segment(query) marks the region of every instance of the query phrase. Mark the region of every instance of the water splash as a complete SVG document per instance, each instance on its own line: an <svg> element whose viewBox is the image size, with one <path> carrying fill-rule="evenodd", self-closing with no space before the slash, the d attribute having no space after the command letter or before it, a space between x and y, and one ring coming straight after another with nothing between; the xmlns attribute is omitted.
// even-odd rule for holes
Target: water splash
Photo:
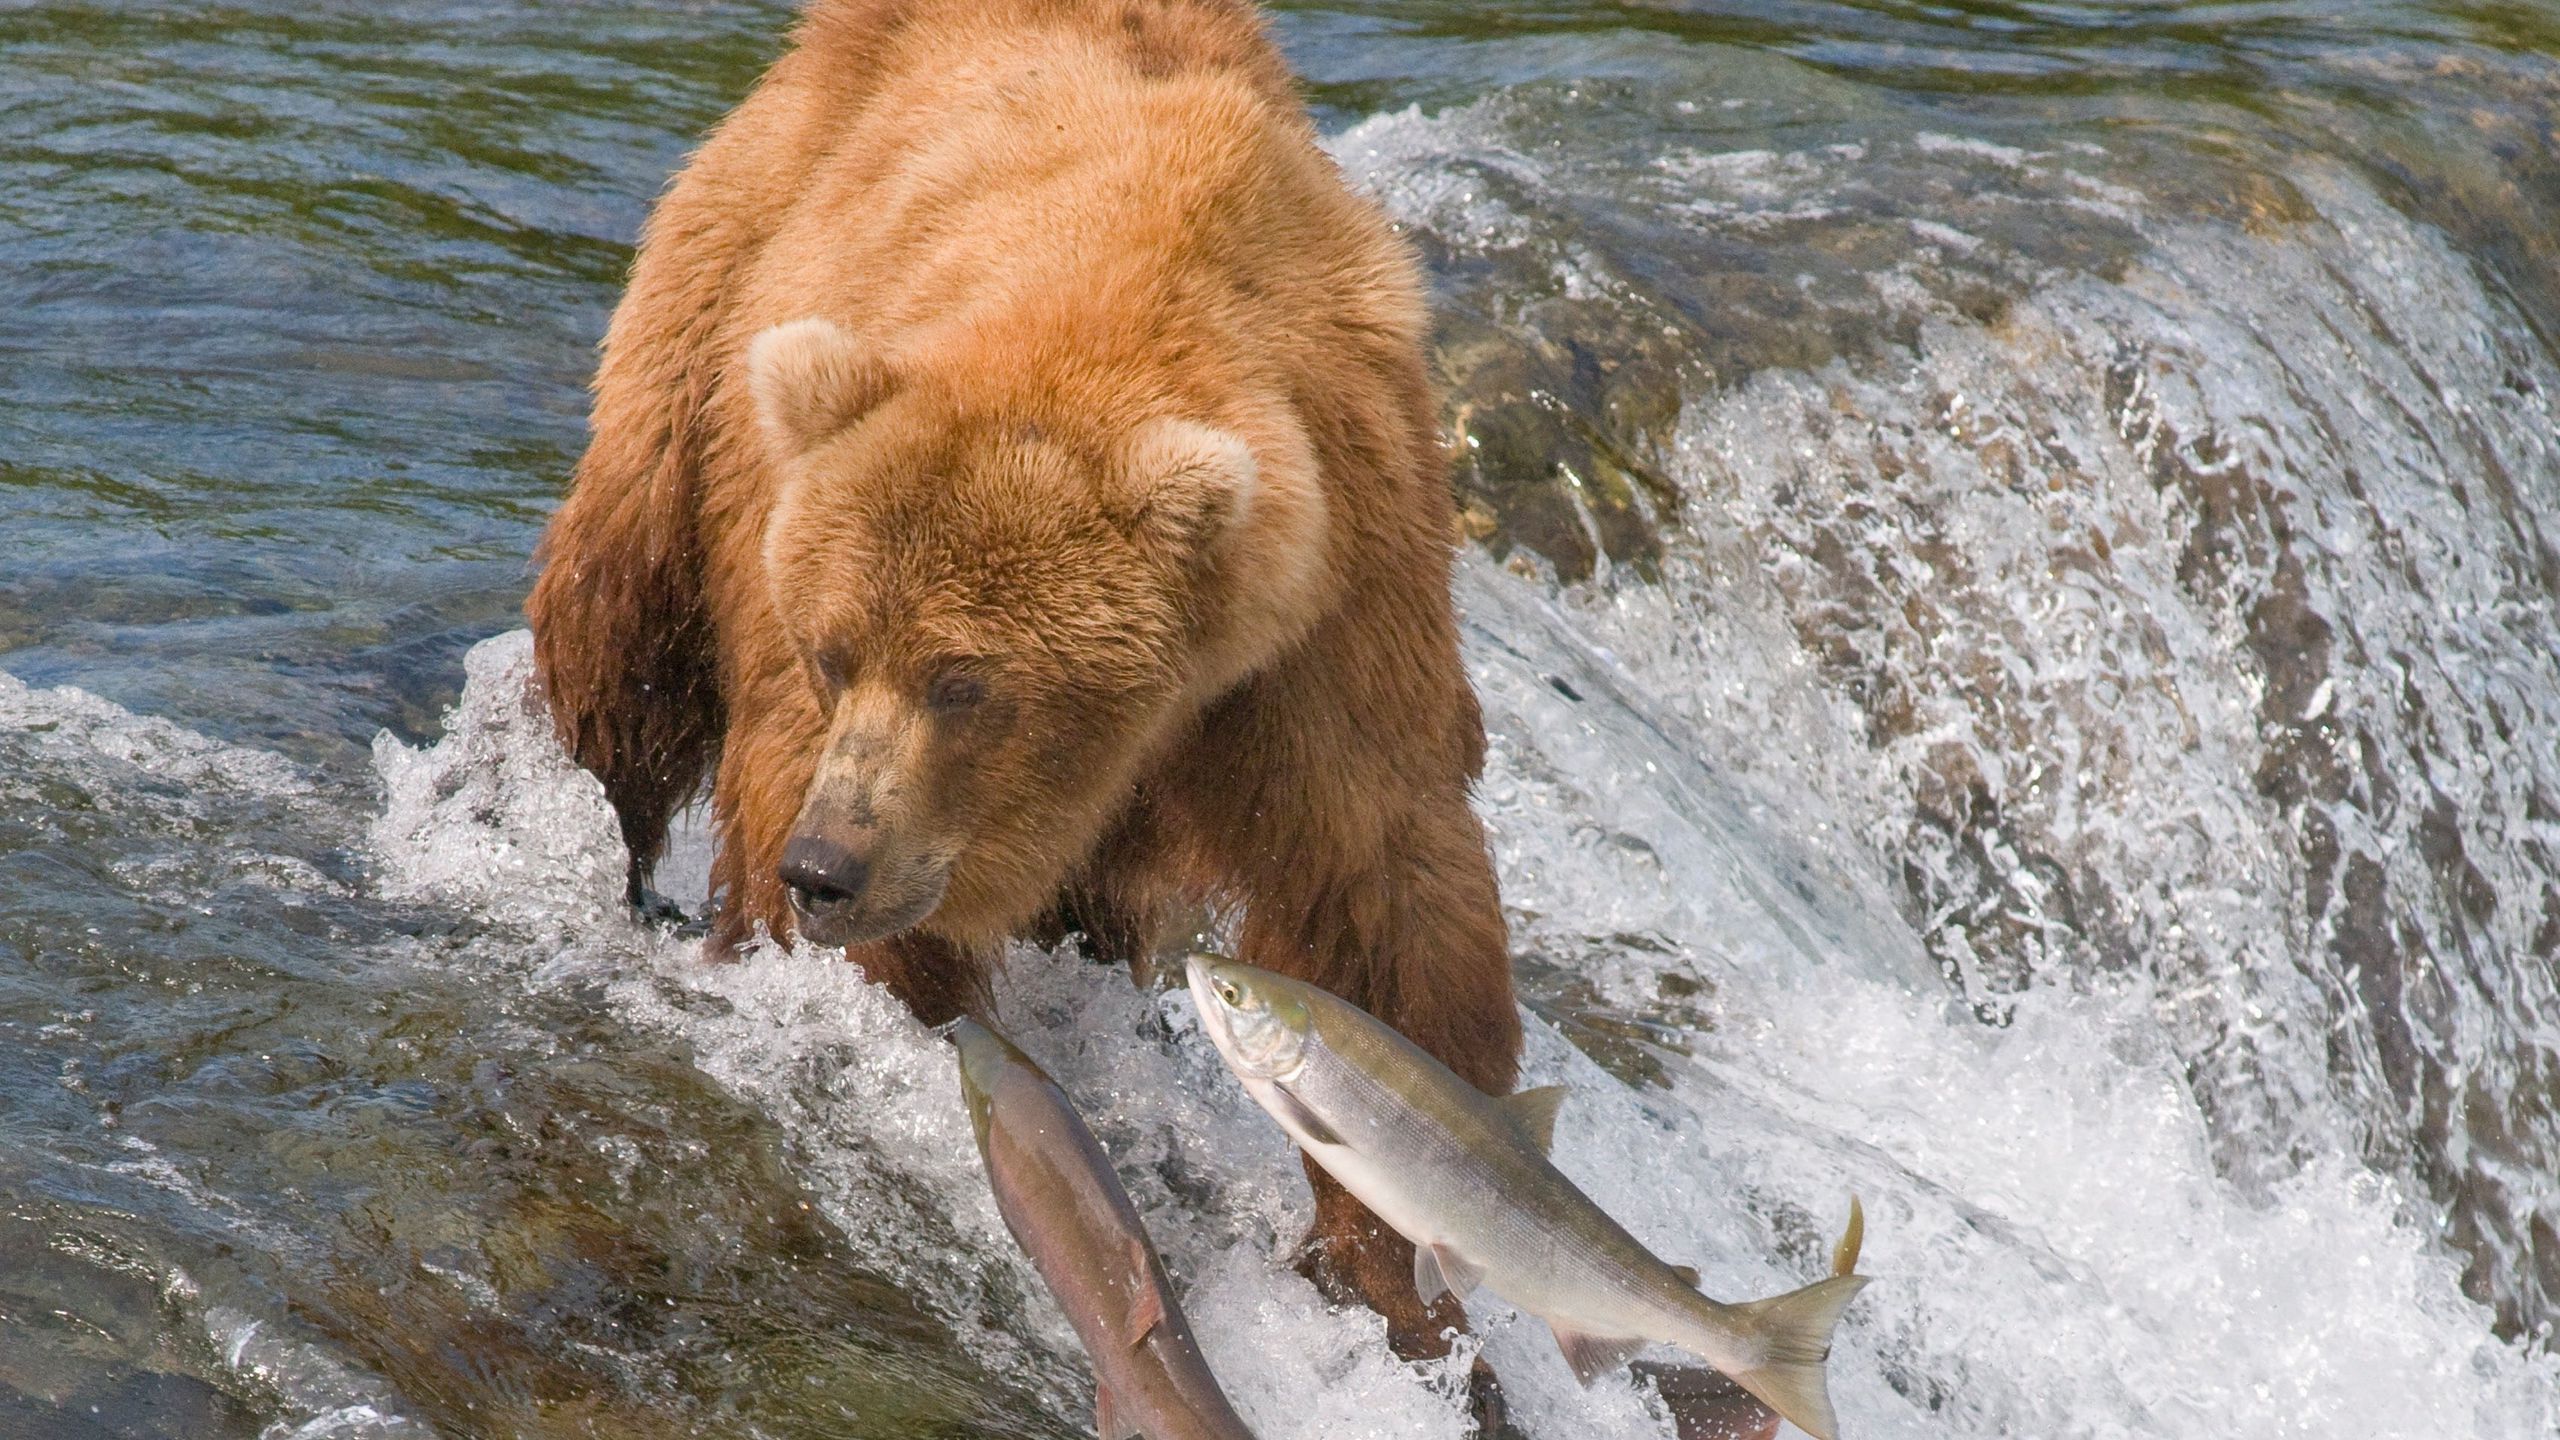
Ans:
<svg viewBox="0 0 2560 1440"><path fill-rule="evenodd" d="M1840 875L1851 846L1807 849L1808 807L1772 812L1699 763L1694 736L1610 699L1634 680L1516 581L1470 566L1471 659L1501 738L1484 800L1531 953L1608 954L1603 985L1631 1006L1683 985L1699 1021L1681 1031L1691 1056L1654 1049L1654 1083L1630 1088L1534 1014L1525 1080L1575 1089L1558 1161L1662 1253L1699 1264L1713 1294L1766 1294L1816 1272L1847 1193L1868 1197L1876 1285L1846 1328L1833 1366L1844 1415L1860 1434L2336 1434L2418 1434L2462 1414L2483 1434L2524 1433L2551 1421L2555 1367L2498 1343L2393 1181L2346 1160L2314 1164L2254 1193L2225 1178L2167 1032L2140 984L2018 991L2005 1029L1950 1016L1910 937L1860 949L1898 924L1877 893ZM629 929L572 944L526 984L604 981L625 1022L681 1034L705 1072L781 1126L828 1214L868 1260L910 1280L954 1326L1038 1381L1065 1424L1083 1405L1072 1338L1000 1232L968 1139L947 1054L891 1001L826 954L765 945L718 967ZM1327 1308L1286 1263L1309 1212L1286 1144L1225 1077L1181 995L1151 995L1068 955L1017 948L1000 989L1000 1019L1087 1109L1181 1281L1204 1344L1251 1419L1275 1436L1459 1434L1464 1423L1449 1369L1389 1360L1371 1316ZM584 777L509 751L552 747L544 731L519 725L525 650L506 636L474 657L474 688L436 752L385 756L393 771L469 754L508 782L407 813L402 834L499 829L602 866L615 842L605 816L557 829ZM1538 1324L1484 1304L1485 1345L1527 1423L1601 1435L1659 1435L1658 1403L1621 1380L1576 1387ZM1536 696L1580 711L1579 723L1517 724ZM579 891L509 892L577 914ZM1629 925L1662 942L1649 950L1617 939ZM1319 1379L1327 1409L1297 1403Z"/></svg>
<svg viewBox="0 0 2560 1440"><path fill-rule="evenodd" d="M1517 94L1440 114L1383 116L1341 137L1345 166L1458 259L1458 315L1532 355L1659 330L1688 345L1709 281L1644 263L1671 229L1702 258L1748 236L1749 269L1708 272L1745 336L1768 337L1772 282L1792 274L1815 352L1723 365L1715 340L1651 439L1643 394L1532 363L1525 407L1517 369L1457 370L1462 419L1496 451L1524 425L1487 409L1571 410L1527 428L1558 456L1529 478L1478 475L1496 496L1558 498L1572 526L1492 538L1541 548L1513 569L1590 576L1559 596L1583 640L1618 657L1718 774L1798 808L1801 835L1873 878L1966 1003L1997 1024L2039 983L2139 991L2186 1073L2221 1173L2259 1200L2301 1168L2353 1155L2449 1218L2469 1295L2493 1303L2508 1334L2541 1334L2560 1290L2560 1118L2547 1099L2560 1066L2551 958L2560 939L2560 859L2543 832L2560 808L2560 558L2544 519L2560 507L2560 370L2498 280L2338 162L2302 161L2279 184L2197 163L2165 177L2130 137L2021 146L1969 136L1870 134L1793 151L1538 144L1534 123L1602 101ZM1577 439L1573 416L1616 416L1599 440ZM1457 205L1433 153L1473 180Z"/></svg>

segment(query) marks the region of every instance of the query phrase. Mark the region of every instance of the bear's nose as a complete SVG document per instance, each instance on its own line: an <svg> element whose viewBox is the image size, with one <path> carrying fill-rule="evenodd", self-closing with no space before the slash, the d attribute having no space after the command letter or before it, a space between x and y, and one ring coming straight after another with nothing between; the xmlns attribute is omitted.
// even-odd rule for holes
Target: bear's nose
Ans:
<svg viewBox="0 0 2560 1440"><path fill-rule="evenodd" d="M779 876L789 888L794 904L804 912L845 906L858 899L867 885L869 864L843 845L815 835L802 834L789 839L779 869Z"/></svg>

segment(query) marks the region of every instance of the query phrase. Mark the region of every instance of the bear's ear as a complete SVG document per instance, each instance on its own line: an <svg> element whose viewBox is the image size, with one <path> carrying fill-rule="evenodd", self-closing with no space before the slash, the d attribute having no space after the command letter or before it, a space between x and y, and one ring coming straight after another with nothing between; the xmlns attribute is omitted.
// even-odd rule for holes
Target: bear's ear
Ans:
<svg viewBox="0 0 2560 1440"><path fill-rule="evenodd" d="M1258 486L1258 466L1250 447L1234 433L1183 420L1166 419L1149 423L1131 439L1124 460L1123 516L1133 531L1152 534L1203 554L1250 513Z"/></svg>
<svg viewBox="0 0 2560 1440"><path fill-rule="evenodd" d="M746 372L760 423L778 450L791 455L803 454L884 402L897 387L893 369L868 353L854 335L827 319L810 317L773 326L756 335L747 349Z"/></svg>

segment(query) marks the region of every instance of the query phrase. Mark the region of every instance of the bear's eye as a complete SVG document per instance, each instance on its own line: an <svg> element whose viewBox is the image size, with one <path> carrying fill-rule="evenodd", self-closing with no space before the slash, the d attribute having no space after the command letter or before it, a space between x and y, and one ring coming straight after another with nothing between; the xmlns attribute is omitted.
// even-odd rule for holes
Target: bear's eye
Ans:
<svg viewBox="0 0 2560 1440"><path fill-rule="evenodd" d="M824 690L830 694L839 693L845 688L848 676L848 667L840 652L820 652L810 657L810 668Z"/></svg>
<svg viewBox="0 0 2560 1440"><path fill-rule="evenodd" d="M964 672L948 671L938 677L929 688L926 697L929 708L942 713L965 711L981 703L985 697L985 684L975 676Z"/></svg>

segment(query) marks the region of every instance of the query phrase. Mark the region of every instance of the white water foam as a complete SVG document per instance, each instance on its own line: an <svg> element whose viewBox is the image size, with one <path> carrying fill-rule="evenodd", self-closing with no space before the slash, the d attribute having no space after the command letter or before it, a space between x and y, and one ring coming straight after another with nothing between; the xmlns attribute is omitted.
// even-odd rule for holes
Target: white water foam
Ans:
<svg viewBox="0 0 2560 1440"><path fill-rule="evenodd" d="M1028 1385L1068 1418L1088 1405L1075 1337L1003 1230L984 1181L948 1047L832 951L759 943L731 963L704 964L694 942L666 939L592 906L618 893L619 846L608 814L589 805L594 782L566 761L544 726L525 724L531 652L518 632L474 649L467 692L437 746L413 751L386 737L378 749L389 801L376 834L385 887L404 895L455 882L454 898L534 937L528 984L597 983L630 1024L681 1036L706 1075L769 1116L804 1160L804 1179L863 1263L906 1284L988 1363ZM1123 975L1021 947L1000 993L1000 1021L1077 1095L1115 1155L1169 1260L1191 1282L1189 1311L1209 1353L1268 1436L1456 1437L1464 1431L1451 1398L1465 1367L1403 1365L1387 1354L1374 1316L1330 1308L1285 1265L1288 1247L1307 1222L1306 1192L1284 1140L1232 1083L1177 998L1140 995ZM1307 1404L1308 1372L1268 1362L1281 1354L1308 1358L1326 1383L1322 1403ZM454 856L502 857L508 869L491 880L487 860L457 865Z"/></svg>
<svg viewBox="0 0 2560 1440"><path fill-rule="evenodd" d="M434 1430L405 1413L390 1387L378 1378L350 1368L316 1342L290 1334L290 1327L225 1304L204 1307L199 1324L220 1365L240 1384L267 1395L285 1415L264 1427L260 1440L435 1440ZM192 1279L179 1272L163 1287L168 1299L179 1309L194 1308L198 1296Z"/></svg>
<svg viewBox="0 0 2560 1440"><path fill-rule="evenodd" d="M1479 665L1490 725L1505 737L1486 787L1510 905L1542 917L1590 915L1599 922L1578 949L1599 952L1631 897L1654 896L1654 923L1717 997L1666 1097L1642 1097L1658 1123L1573 1127L1559 1159L1662 1252L1698 1260L1713 1294L1767 1287L1729 1264L1788 1243L1809 1269L1832 1195L1863 1192L1872 1213L1867 1268L1882 1277L1853 1310L1834 1382L1854 1434L1892 1433L1920 1423L1954 1434L2344 1436L2547 1433L2560 1366L2495 1341L2486 1311L2460 1295L2456 1264L2420 1222L2419 1197L2346 1159L2312 1164L2258 1196L2222 1176L2206 1125L2145 987L2132 981L2081 995L2048 986L2021 997L2011 1025L1998 1031L1950 1018L1933 986L1913 985L1894 953L1842 947L1813 962L1735 943L1785 917L1737 905L1703 926L1670 917L1714 872L1577 871L1554 863L1557 832L1583 834L1582 851L1675 853L1701 831L1762 825L1797 834L1848 830L1813 793L1774 813L1700 767L1647 786L1705 798L1702 824L1629 806L1622 787L1642 766L1673 770L1663 750L1643 746L1518 810L1501 803L1517 753L1575 731L1557 718L1525 727L1501 696L1538 697L1534 684L1491 684ZM1476 620L1499 616L1511 649L1607 663L1573 632L1608 623L1596 606L1532 632L1533 608L1495 595L1512 581L1478 569L1461 589ZM1667 973L1657 950L1619 949L1621 993ZM1790 887L1774 893L1818 913L1847 892L1810 899ZM1626 1094L1585 1074L1579 1095ZM1793 841L1745 843L1746 851L1783 854Z"/></svg>
<svg viewBox="0 0 2560 1440"><path fill-rule="evenodd" d="M2429 1201L2352 1156L2350 1105L2300 1069L2319 999L2287 976L2296 933L2257 897L2287 863L2247 790L2262 680L2175 591L2166 514L2137 445L2218 403L2206 388L2154 400L2157 426L2087 412L2101 337L2134 332L2161 349L2208 329L2236 283L2272 297L2320 292L2318 267L2261 238L2195 226L2127 285L2063 279L2029 297L1997 335L1938 313L1913 275L1877 279L1931 326L1908 374L1769 374L1692 404L1674 477L1701 507L1663 588L1594 586L1560 598L1470 563L1459 590L1493 746L1481 798L1523 956L1586 980L1606 1004L1685 1017L1684 1057L1659 1055L1660 1085L1623 1085L1531 1015L1525 1082L1572 1086L1558 1162L1667 1258L1698 1264L1714 1294L1763 1295L1817 1275L1847 1194L1867 1199L1871 1286L1847 1318L1831 1367L1846 1434L1870 1436L2521 1437L2560 1428L2560 1362L2497 1339L2431 1225ZM427 752L380 748L392 800L378 835L388 886L455 895L546 939L529 984L601 977L628 1022L684 1036L708 1074L773 1118L851 1243L1080 1424L1074 1341L995 1221L944 1049L852 971L819 953L766 946L714 967L609 915L620 869L609 820L525 706L524 640L506 636L477 652L451 735ZM1181 996L1153 997L1074 959L1017 948L1000 996L1003 1023L1083 1105L1180 1279L1203 1347L1262 1434L1384 1440L1463 1433L1454 1367L1397 1364L1366 1313L1331 1309L1286 1264L1308 1202L1289 1150L1218 1065ZM2096 968L2003 991L2000 1028L1949 1005L1924 940L1962 956L1945 914L1901 914L1887 864L1945 865L1909 828L1951 753L2140 874L2178 966ZM1975 499L1953 527L1884 548L1913 573L1979 551L1985 576L1946 588L1993 619L1952 608L1960 648L1890 657L1921 690L1920 724L1882 751L1809 653L1786 542L1832 521L1787 510L1788 496L1841 496L1842 527L1890 525L1851 503L1908 475ZM1336 151L1410 220L1492 247L1522 244L1542 174L1481 106L1446 117L1390 116L1351 131ZM1662 1436L1668 1421L1622 1378L1577 1388L1539 1326L1482 1297L1483 1345L1532 1435ZM2189 1069L2208 1012L2274 1062L2280 1132L2209 1113ZM2105 585L2077 585L2043 507L2089 506L2116 559ZM2322 202L2438 282L2442 255L2366 198L2332 186ZM1920 466L1872 475L1826 416L1877 417ZM1973 699L2073 690L2072 705L1986 719ZM2036 459L2106 483L2086 495L2007 465ZM2067 401L2012 414L2036 375L2061 375ZM1778 191L1826 157L1739 167ZM2277 1135L2310 1141L2287 1164L2233 1165ZM2019 855L1993 850L2027 898L2043 883ZM2132 616L2140 664L2105 651Z"/></svg>
<svg viewBox="0 0 2560 1440"><path fill-rule="evenodd" d="M1516 581L1470 566L1464 587L1475 622L1513 627L1471 651L1501 742L1486 789L1510 896L1531 938L1587 927L1584 952L1609 955L1610 984L1639 991L1674 970L1714 981L1712 1013L1663 1089L1629 1089L1532 1017L1525 1082L1573 1086L1558 1162L1664 1255L1700 1265L1712 1294L1766 1294L1814 1275L1848 1193L1867 1197L1873 1285L1843 1329L1832 1381L1850 1434L1877 1435L2401 1435L2538 1433L2551 1422L2555 1368L2498 1343L2393 1185L2348 1163L2312 1167L2256 1200L2216 1174L2202 1120L2142 995L2035 993L2000 1032L1950 1018L1935 986L1910 979L1912 940L1852 950L1893 927L1792 839L1804 812L1773 817L1657 731L1652 746L1612 744L1609 723L1524 730L1501 696L1557 695L1547 675L1613 671ZM725 966L625 925L562 948L532 984L602 974L629 1022L683 1035L707 1074L772 1117L806 1162L810 1184L852 1244L1072 1417L1082 1404L1074 1340L1002 1233L980 1174L947 1049L828 953L766 945ZM1204 1348L1261 1434L1386 1439L1464 1433L1452 1366L1393 1362L1370 1315L1327 1307L1286 1262L1308 1215L1305 1187L1284 1141L1223 1071L1181 995L1142 995L1117 973L1018 947L1000 996L1001 1020L1085 1108L1179 1277ZM501 780L403 811L395 835L549 852L563 889L509 892L499 908L584 916L609 883L614 835L544 731L515 723L525 678L521 637L503 637L475 656L469 694L447 739L428 753L385 751L388 775L418 775L474 754ZM1533 1435L1661 1436L1668 1422L1622 1378L1576 1387L1542 1329L1485 1298L1485 1348ZM1630 922L1670 942L1660 954L1610 942ZM418 882L400 868L432 843L384 854L394 884ZM1614 802L1645 788L1678 799L1649 810ZM1576 744L1598 744L1607 764L1572 764ZM1700 887L1720 895L1721 915L1694 905Z"/></svg>
<svg viewBox="0 0 2560 1440"><path fill-rule="evenodd" d="M617 920L624 866L615 847L597 848L588 837L613 834L613 820L600 783L576 768L551 740L551 723L533 684L530 632L515 631L475 646L465 658L465 690L442 743L420 752L382 733L374 743L375 766L386 793L385 807L368 829L369 844L381 864L377 885L391 899L428 899L475 909L512 925L532 927L560 942Z"/></svg>
<svg viewBox="0 0 2560 1440"><path fill-rule="evenodd" d="M201 811L191 792L202 790L267 799L287 799L310 794L309 780L288 760L274 753L218 742L163 718L139 716L101 697L73 686L38 688L0 670L0 733L28 750L27 769L43 762L51 772L84 785L96 803L111 809L131 807L189 816Z"/></svg>
<svg viewBox="0 0 2560 1440"><path fill-rule="evenodd" d="M2284 229L2144 218L2140 196L2069 170L2070 195L2141 226L2152 247L2120 280L2022 269L2035 288L1987 325L1940 299L1925 255L1871 281L1921 335L1916 351L1809 373L1770 370L1692 398L1663 466L1684 496L1664 584L1582 586L1549 638L1627 660L1622 685L1735 792L1687 823L1730 832L1737 812L1764 827L1745 853L1807 843L1916 893L1900 941L1809 967L1745 938L1770 920L1719 895L1716 925L1683 945L1721 992L1698 1047L1712 1073L1771 1111L1811 1119L1891 1153L1955 1208L1903 1217L1967 1260L1935 1269L1978 1293L1901 1316L1897 1387L1984 1433L2546 1434L2555 1428L2553 1356L2495 1341L2405 1157L2432 1129L2473 1193L2497 1192L2482 1260L2493 1292L2532 1257L2526 1223L2560 1213L2544 1130L2504 1135L2551 1052L2546 811L2560 784L2560 667L2538 518L2560 512L2560 375L2518 318L2451 246L2338 169L2306 165L2290 177L2306 220ZM1600 955L1645 865L1573 875L1558 855L1627 854L1625 776L1565 765L1594 803L1514 811L1502 787L1517 734L1571 746L1572 714L1524 683L1508 716L1481 666L1498 761L1486 795L1526 943ZM1392 209L1465 248L1515 249L1593 175L1509 162L1499 225L1442 204L1427 156L1523 153L1503 110L1372 120L1340 152ZM1837 152L1664 157L1659 170L1715 200L1661 199L1728 224L1787 212L1833 192ZM1979 1033L1839 973L1892 978L1916 926L1977 1002L2009 1008L2007 1032ZM2052 158L1936 135L1919 149L2029 176ZM2443 1068L2422 1104L2385 1075L2395 1045ZM1660 947L1644 945L1607 996L1638 1000ZM2351 965L2350 949L2386 927L2410 954ZM2361 915L2336 898L2362 864L2377 902ZM1872 1290L1859 1311L1872 1327L1893 1302ZM1517 642L1516 605L1489 628ZM1783 1154L1784 1126L1747 1149Z"/></svg>

